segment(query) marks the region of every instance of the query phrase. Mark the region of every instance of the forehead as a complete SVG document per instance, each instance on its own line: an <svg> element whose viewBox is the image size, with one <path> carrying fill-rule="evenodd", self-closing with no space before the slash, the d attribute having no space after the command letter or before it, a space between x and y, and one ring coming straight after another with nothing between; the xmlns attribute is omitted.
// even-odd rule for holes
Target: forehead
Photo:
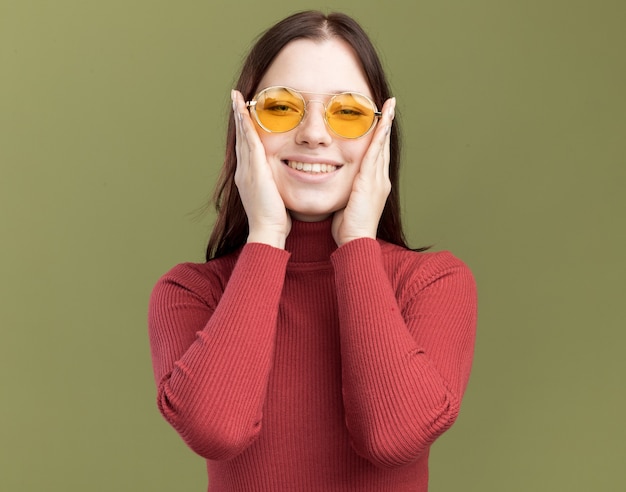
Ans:
<svg viewBox="0 0 626 492"><path fill-rule="evenodd" d="M371 92L361 64L353 49L344 41L338 38L332 38L327 40L317 41L301 39L290 42L281 50L264 75L259 84L258 90L271 86L288 86L298 90L319 93L333 93L351 91L355 91L371 96Z"/></svg>

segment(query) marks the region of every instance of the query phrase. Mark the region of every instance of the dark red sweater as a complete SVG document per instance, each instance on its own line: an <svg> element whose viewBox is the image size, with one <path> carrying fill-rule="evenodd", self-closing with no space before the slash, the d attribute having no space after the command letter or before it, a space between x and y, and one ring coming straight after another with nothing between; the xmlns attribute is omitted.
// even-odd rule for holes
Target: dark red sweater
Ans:
<svg viewBox="0 0 626 492"><path fill-rule="evenodd" d="M476 311L475 284L470 269L449 253L417 253L380 241L359 238L337 249L330 231L330 220L318 223L294 222L285 251L261 244L247 244L237 253L201 264L180 264L161 278L152 294L149 312L149 331L160 412L194 451L207 459L210 491L427 491L429 445L455 421L470 373L475 337Z"/></svg>

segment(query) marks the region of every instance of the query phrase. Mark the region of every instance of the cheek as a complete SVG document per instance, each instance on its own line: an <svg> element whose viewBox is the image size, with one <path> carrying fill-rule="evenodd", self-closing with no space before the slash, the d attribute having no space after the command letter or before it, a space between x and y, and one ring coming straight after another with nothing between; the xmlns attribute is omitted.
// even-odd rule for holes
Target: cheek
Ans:
<svg viewBox="0 0 626 492"><path fill-rule="evenodd" d="M286 143L285 134L268 133L256 125L257 133L265 151L266 157L269 159L275 156L280 153L280 150L284 148Z"/></svg>
<svg viewBox="0 0 626 492"><path fill-rule="evenodd" d="M344 146L344 153L349 160L359 168L366 153L371 143L372 139L372 135L368 135L359 139L346 142Z"/></svg>
<svg viewBox="0 0 626 492"><path fill-rule="evenodd" d="M339 139L334 141L338 146L342 157L350 164L356 167L355 174L357 172L373 138L373 132L360 139L352 140L347 140ZM295 145L291 132L283 133L271 133L267 132L258 126L255 121L255 128L262 144L265 150L266 157L269 159L274 158L278 155L288 146Z"/></svg>

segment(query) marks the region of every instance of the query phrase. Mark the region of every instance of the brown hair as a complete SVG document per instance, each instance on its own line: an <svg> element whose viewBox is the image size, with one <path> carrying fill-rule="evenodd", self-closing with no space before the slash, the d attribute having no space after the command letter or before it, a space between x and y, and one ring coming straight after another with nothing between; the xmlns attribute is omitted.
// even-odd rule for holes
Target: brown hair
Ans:
<svg viewBox="0 0 626 492"><path fill-rule="evenodd" d="M276 56L288 43L297 39L325 40L335 37L346 41L353 49L361 63L375 103L380 108L391 95L380 60L368 36L354 19L342 13L325 14L317 11L304 11L292 15L277 23L263 34L252 48L245 61L236 87L243 95L245 101L252 98L263 76ZM234 118L231 112L228 124L225 159L213 198L217 213L217 218L207 246L206 257L207 261L233 252L245 243L248 235L248 221L234 179L236 166ZM379 223L377 235L380 239L405 247L407 246L401 222L398 185L399 177L400 143L397 119L393 120L391 133L389 173L392 187Z"/></svg>

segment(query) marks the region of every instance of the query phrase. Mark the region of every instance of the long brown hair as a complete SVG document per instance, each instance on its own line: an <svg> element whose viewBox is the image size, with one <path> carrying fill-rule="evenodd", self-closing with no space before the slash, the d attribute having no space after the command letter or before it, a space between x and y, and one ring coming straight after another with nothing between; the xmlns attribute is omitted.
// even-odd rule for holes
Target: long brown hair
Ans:
<svg viewBox="0 0 626 492"><path fill-rule="evenodd" d="M390 96L390 90L380 60L368 36L354 19L342 13L325 14L317 11L304 11L292 15L277 23L263 34L252 48L245 61L236 87L247 101L252 98L263 76L276 56L288 43L297 39L323 40L335 37L346 41L353 49L361 63L375 103L380 108ZM248 221L234 179L236 166L234 118L231 112L228 125L225 158L213 198L217 213L217 218L207 246L206 259L216 258L235 251L245 243L248 235ZM377 236L381 239L407 248L407 245L401 222L398 184L399 178L400 143L397 118L392 123L389 173L392 187L379 223Z"/></svg>

